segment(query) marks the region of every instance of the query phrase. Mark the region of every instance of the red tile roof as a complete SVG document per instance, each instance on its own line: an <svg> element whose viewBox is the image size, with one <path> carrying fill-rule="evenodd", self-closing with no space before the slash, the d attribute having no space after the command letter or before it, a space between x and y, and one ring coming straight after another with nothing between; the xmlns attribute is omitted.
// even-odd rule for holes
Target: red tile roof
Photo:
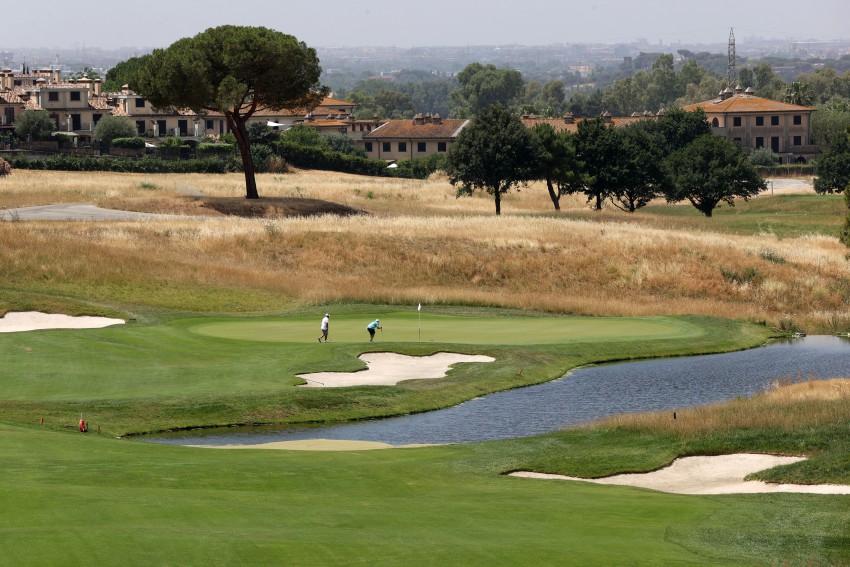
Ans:
<svg viewBox="0 0 850 567"><path fill-rule="evenodd" d="M100 110L108 110L112 108L108 101L107 97L103 96L89 95L88 102L91 109Z"/></svg>
<svg viewBox="0 0 850 567"><path fill-rule="evenodd" d="M691 111L701 108L707 113L739 113L762 112L795 112L814 111L814 108L781 102L748 94L736 94L726 100L716 99L684 106L682 110Z"/></svg>
<svg viewBox="0 0 850 567"><path fill-rule="evenodd" d="M28 110L43 110L43 109L34 98L29 98L25 103L25 109Z"/></svg>
<svg viewBox="0 0 850 567"><path fill-rule="evenodd" d="M16 93L9 91L2 91L0 94L0 101L1 101L7 104L24 104L24 102Z"/></svg>
<svg viewBox="0 0 850 567"><path fill-rule="evenodd" d="M446 140L455 138L463 127L468 124L470 120L460 119L443 119L438 123L432 121L418 124L411 120L391 120L363 136L363 139L433 139Z"/></svg>

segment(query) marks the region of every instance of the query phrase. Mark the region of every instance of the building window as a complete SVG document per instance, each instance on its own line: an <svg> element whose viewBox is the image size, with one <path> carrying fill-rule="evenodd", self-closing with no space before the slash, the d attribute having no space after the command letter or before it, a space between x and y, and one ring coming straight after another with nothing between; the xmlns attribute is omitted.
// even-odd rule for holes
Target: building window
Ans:
<svg viewBox="0 0 850 567"><path fill-rule="evenodd" d="M182 136L188 136L188 121L186 120L178 120L178 125L179 135Z"/></svg>
<svg viewBox="0 0 850 567"><path fill-rule="evenodd" d="M711 122L712 127L719 127L719 121L717 117L713 118L712 123Z"/></svg>
<svg viewBox="0 0 850 567"><path fill-rule="evenodd" d="M57 92L48 92L48 101L51 102L58 102L59 100L59 93Z"/></svg>
<svg viewBox="0 0 850 567"><path fill-rule="evenodd" d="M81 99L81 93L78 91L71 91L70 94L70 100L73 101L80 101Z"/></svg>
<svg viewBox="0 0 850 567"><path fill-rule="evenodd" d="M417 152L421 153L426 152L426 143L424 142L418 142L417 145Z"/></svg>
<svg viewBox="0 0 850 567"><path fill-rule="evenodd" d="M391 143L389 142L386 142L382 143L382 151L386 152L390 152L391 150Z"/></svg>
<svg viewBox="0 0 850 567"><path fill-rule="evenodd" d="M755 119L755 125L758 126L763 126L764 124L764 117L761 116L757 116Z"/></svg>
<svg viewBox="0 0 850 567"><path fill-rule="evenodd" d="M762 137L756 137L755 140L755 147L758 148L763 148L764 146L764 138Z"/></svg>
<svg viewBox="0 0 850 567"><path fill-rule="evenodd" d="M779 116L771 116L771 125L774 126L778 126L779 124Z"/></svg>
<svg viewBox="0 0 850 567"><path fill-rule="evenodd" d="M93 118L92 116L93 121L93 125L97 125L97 124L102 117L102 115L100 114L93 114Z"/></svg>
<svg viewBox="0 0 850 567"><path fill-rule="evenodd" d="M794 136L793 139L793 145L796 146L801 146L802 144L802 136Z"/></svg>
<svg viewBox="0 0 850 567"><path fill-rule="evenodd" d="M398 145L398 151L401 152L406 152L407 150L407 146L406 142L399 142Z"/></svg>
<svg viewBox="0 0 850 567"><path fill-rule="evenodd" d="M740 127L741 125L741 117L733 117L733 126L736 127Z"/></svg>
<svg viewBox="0 0 850 567"><path fill-rule="evenodd" d="M446 142L438 142L437 147L438 152L446 152L447 146Z"/></svg>
<svg viewBox="0 0 850 567"><path fill-rule="evenodd" d="M372 142L366 142L365 145L365 151L369 153L371 153L373 150L373 146Z"/></svg>
<svg viewBox="0 0 850 567"><path fill-rule="evenodd" d="M794 115L793 118L793 124L796 125L801 125L802 123L802 116L800 115Z"/></svg>
<svg viewBox="0 0 850 567"><path fill-rule="evenodd" d="M771 137L771 149L774 153L778 153L780 150L780 139L781 138L773 136L775 137Z"/></svg>
<svg viewBox="0 0 850 567"><path fill-rule="evenodd" d="M145 100L142 98L136 98L135 101L135 107L138 108L143 108L145 105Z"/></svg>
<svg viewBox="0 0 850 567"><path fill-rule="evenodd" d="M735 137L734 139L733 137L733 141L739 144L741 144L742 140L743 139L739 137Z"/></svg>
<svg viewBox="0 0 850 567"><path fill-rule="evenodd" d="M136 122L136 126L138 134L143 135L145 134L146 130L146 122L143 120L139 120L137 121Z"/></svg>
<svg viewBox="0 0 850 567"><path fill-rule="evenodd" d="M206 120L206 124L205 128L208 130L213 130L214 128L214 122L211 120Z"/></svg>

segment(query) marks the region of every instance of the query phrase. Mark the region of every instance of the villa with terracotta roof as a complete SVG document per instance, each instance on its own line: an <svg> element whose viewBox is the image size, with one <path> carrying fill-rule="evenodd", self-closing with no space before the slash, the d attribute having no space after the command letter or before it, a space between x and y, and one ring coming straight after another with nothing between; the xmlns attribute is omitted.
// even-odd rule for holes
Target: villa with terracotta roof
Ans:
<svg viewBox="0 0 850 567"><path fill-rule="evenodd" d="M819 152L818 147L811 142L811 118L814 108L781 102L756 96L751 87L744 91L738 86L734 92L728 88L723 91L717 99L697 103L685 106L682 110L691 111L701 107L705 113L714 134L738 142L745 151L749 152L758 148L768 148L780 156L782 163L805 163L815 157Z"/></svg>
<svg viewBox="0 0 850 567"><path fill-rule="evenodd" d="M364 134L358 145L364 149L369 157L391 161L426 157L436 153L447 153L461 131L471 121L464 119L441 119L440 115L418 114L411 120L390 120L370 132Z"/></svg>

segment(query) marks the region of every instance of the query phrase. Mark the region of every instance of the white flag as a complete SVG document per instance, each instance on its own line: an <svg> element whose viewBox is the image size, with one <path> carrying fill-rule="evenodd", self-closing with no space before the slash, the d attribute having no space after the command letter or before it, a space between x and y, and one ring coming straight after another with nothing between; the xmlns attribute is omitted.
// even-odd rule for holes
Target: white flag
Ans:
<svg viewBox="0 0 850 567"><path fill-rule="evenodd" d="M419 303L418 306L418 311L421 311L421 303Z"/></svg>

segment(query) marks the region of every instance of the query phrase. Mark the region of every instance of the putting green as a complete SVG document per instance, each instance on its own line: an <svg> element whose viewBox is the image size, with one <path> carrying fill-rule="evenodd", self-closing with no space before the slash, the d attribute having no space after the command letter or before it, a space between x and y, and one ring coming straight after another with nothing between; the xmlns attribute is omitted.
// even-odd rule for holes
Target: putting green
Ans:
<svg viewBox="0 0 850 567"><path fill-rule="evenodd" d="M416 312L392 312L379 314L383 330L376 333L376 342L437 342L441 343L519 345L611 341L625 341L692 338L703 336L704 330L699 326L681 318L661 317L629 318L575 317L465 317L426 314L421 317L421 327ZM208 322L190 327L191 332L205 336L238 340L289 343L315 343L320 334L319 325L321 317L309 319L302 318L270 319L249 319ZM342 343L367 342L369 337L365 326L371 321L361 315L332 315L329 336L331 342Z"/></svg>

